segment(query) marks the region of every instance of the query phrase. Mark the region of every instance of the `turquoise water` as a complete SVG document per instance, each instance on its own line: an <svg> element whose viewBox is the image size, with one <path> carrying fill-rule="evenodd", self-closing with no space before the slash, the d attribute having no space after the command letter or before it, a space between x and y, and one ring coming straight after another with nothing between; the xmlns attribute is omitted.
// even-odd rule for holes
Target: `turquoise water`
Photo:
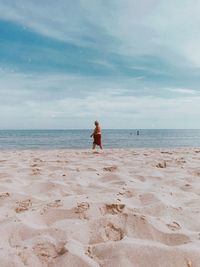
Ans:
<svg viewBox="0 0 200 267"><path fill-rule="evenodd" d="M90 138L91 130L0 130L0 149L61 149L70 148L79 149L90 148L92 145L92 138ZM137 130L129 130L103 130L102 136L103 146L106 148L141 148L184 147L200 147L200 130L147 130L149 129L139 130L139 137L137 134Z"/></svg>

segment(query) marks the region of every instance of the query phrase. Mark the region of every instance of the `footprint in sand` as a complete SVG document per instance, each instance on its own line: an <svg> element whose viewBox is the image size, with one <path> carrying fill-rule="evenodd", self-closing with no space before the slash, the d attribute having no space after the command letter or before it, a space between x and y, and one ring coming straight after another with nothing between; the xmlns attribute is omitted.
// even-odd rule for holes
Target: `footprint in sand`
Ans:
<svg viewBox="0 0 200 267"><path fill-rule="evenodd" d="M167 227L173 231L175 231L181 229L180 223L179 225L177 222L173 221L172 223L168 224L167 223Z"/></svg>
<svg viewBox="0 0 200 267"><path fill-rule="evenodd" d="M192 187L191 184L187 183L185 184L179 188L182 189L182 190L188 192L186 191L191 191Z"/></svg>
<svg viewBox="0 0 200 267"><path fill-rule="evenodd" d="M32 171L32 175L37 175L41 174L41 169L37 168L33 168Z"/></svg>
<svg viewBox="0 0 200 267"><path fill-rule="evenodd" d="M38 167L38 164L31 164L30 166L33 168Z"/></svg>
<svg viewBox="0 0 200 267"><path fill-rule="evenodd" d="M155 166L158 168L166 168L167 166L166 161L164 161L159 163Z"/></svg>
<svg viewBox="0 0 200 267"><path fill-rule="evenodd" d="M118 241L122 239L123 239L124 235L124 233L122 229L114 226L112 223L110 223L106 225L105 228L106 239L112 241Z"/></svg>
<svg viewBox="0 0 200 267"><path fill-rule="evenodd" d="M104 214L113 214L113 215L115 214L122 213L125 207L125 204L105 204L104 209L103 207Z"/></svg>
<svg viewBox="0 0 200 267"><path fill-rule="evenodd" d="M134 193L129 190L124 190L126 191L121 191L116 194L119 196L123 196L127 198L131 198L131 197L135 196L135 193Z"/></svg>
<svg viewBox="0 0 200 267"><path fill-rule="evenodd" d="M109 167L104 167L103 170L108 172L112 172L117 170L117 166L111 166Z"/></svg>
<svg viewBox="0 0 200 267"><path fill-rule="evenodd" d="M192 173L196 176L200 176L200 171L198 171L196 172Z"/></svg>
<svg viewBox="0 0 200 267"><path fill-rule="evenodd" d="M33 248L33 250L37 257L43 262L48 262L50 263L53 259L66 253L67 251L66 247L65 249L65 244L64 242L60 242L57 246L54 244L49 242L41 243L43 242L36 244Z"/></svg>
<svg viewBox="0 0 200 267"><path fill-rule="evenodd" d="M17 202L18 203L18 207L14 210L18 213L23 212L30 209L32 207L32 203L30 199L26 199L28 200L25 200Z"/></svg>
<svg viewBox="0 0 200 267"><path fill-rule="evenodd" d="M190 187L191 185L192 184L187 184L189 183L185 184L186 187Z"/></svg>
<svg viewBox="0 0 200 267"><path fill-rule="evenodd" d="M82 203L77 203L77 206L74 210L75 213L79 214L79 218L82 219L86 219L88 218L86 212L89 208L90 206L88 202L80 202Z"/></svg>
<svg viewBox="0 0 200 267"><path fill-rule="evenodd" d="M187 162L185 160L181 158L182 159L176 159L175 162L179 165L181 165Z"/></svg>
<svg viewBox="0 0 200 267"><path fill-rule="evenodd" d="M33 162L42 162L44 161L39 158L35 158L34 157Z"/></svg>
<svg viewBox="0 0 200 267"><path fill-rule="evenodd" d="M7 192L3 193L0 193L0 198L10 197L9 196L11 195Z"/></svg>

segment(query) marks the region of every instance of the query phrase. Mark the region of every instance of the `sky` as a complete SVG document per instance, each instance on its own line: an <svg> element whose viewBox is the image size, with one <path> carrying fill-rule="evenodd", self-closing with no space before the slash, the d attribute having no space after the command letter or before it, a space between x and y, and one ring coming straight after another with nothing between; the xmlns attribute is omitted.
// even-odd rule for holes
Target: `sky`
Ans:
<svg viewBox="0 0 200 267"><path fill-rule="evenodd" d="M164 128L200 128L200 21L200 0L66 0L45 0L41 1L31 0L0 0L0 129L85 129L92 128L94 120L99 120L104 128L153 129Z"/></svg>

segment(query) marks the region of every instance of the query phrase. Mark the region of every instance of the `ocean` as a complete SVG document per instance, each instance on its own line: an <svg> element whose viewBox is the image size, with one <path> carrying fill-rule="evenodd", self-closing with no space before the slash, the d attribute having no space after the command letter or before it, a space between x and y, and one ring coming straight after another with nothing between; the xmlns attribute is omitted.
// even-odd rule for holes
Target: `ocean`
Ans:
<svg viewBox="0 0 200 267"><path fill-rule="evenodd" d="M143 129L139 130L139 136L136 129L127 129L125 130L121 129L119 130L103 130L102 135L103 148L164 148L187 147L200 147L200 130L178 130L170 129L166 130L152 129ZM23 149L87 149L92 147L92 138L89 137L93 130L0 130L0 149L10 149L14 150Z"/></svg>

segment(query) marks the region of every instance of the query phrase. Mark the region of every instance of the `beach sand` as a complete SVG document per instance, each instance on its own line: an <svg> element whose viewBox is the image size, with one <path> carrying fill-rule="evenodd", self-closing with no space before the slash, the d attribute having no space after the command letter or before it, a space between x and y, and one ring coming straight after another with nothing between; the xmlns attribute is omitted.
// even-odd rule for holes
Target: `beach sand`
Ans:
<svg viewBox="0 0 200 267"><path fill-rule="evenodd" d="M100 151L83 150L19 151L0 151L0 267L19 267L23 266L40 267L161 267L200 267L200 149L191 149L141 149L127 150L111 149Z"/></svg>

